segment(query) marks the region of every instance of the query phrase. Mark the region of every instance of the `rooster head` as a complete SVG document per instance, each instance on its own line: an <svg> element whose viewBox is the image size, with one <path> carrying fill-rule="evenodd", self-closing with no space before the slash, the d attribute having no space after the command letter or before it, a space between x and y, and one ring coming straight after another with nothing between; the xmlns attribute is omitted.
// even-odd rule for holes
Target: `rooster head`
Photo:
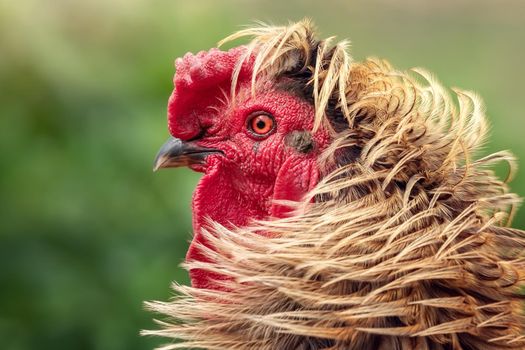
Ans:
<svg viewBox="0 0 525 350"><path fill-rule="evenodd" d="M318 155L325 149L330 137L326 126L318 126L314 132L315 110L313 103L306 96L304 87L314 83L303 83L312 67L305 64L305 59L313 54L314 48L309 47L307 52L273 52L275 61L280 63L266 70L257 59L260 48L241 46L225 52L217 49L186 55L176 61L175 87L169 100L168 111L168 125L172 136L159 151L154 169L172 167L187 166L196 171L205 173L193 194L193 214L194 238L187 255L187 260L207 261L204 251L212 246L200 235L209 220L227 226L247 226L251 220L285 216L292 210L283 203L300 201L319 179ZM221 275L198 269L191 269L190 274L193 286L199 288L218 288L214 281L222 279Z"/></svg>

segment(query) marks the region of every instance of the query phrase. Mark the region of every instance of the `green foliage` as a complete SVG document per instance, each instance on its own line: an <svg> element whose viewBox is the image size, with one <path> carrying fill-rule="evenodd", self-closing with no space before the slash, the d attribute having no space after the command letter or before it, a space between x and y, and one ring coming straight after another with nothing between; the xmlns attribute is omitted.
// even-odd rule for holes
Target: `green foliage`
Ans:
<svg viewBox="0 0 525 350"><path fill-rule="evenodd" d="M151 349L164 341L139 337L139 329L156 327L142 307L142 300L170 298L169 282L188 283L186 273L179 267L191 236L190 200L198 175L184 169L151 173L154 154L167 137L165 107L172 87L173 59L187 52L211 48L221 38L256 18L278 23L311 15L324 33L353 39L355 58L373 55L390 58L400 69L422 64L448 84L475 89L485 98L493 127L493 138L488 150L510 149L525 160L522 109L525 51L521 37L525 29L520 3L508 0L493 6L490 1L417 5L408 0L392 3L385 1L328 2L199 1L84 1L62 0L47 3L31 0L22 2L0 1L0 335L3 350L40 349ZM520 174L512 188L525 195L524 176ZM515 226L525 228L525 216L515 219Z"/></svg>

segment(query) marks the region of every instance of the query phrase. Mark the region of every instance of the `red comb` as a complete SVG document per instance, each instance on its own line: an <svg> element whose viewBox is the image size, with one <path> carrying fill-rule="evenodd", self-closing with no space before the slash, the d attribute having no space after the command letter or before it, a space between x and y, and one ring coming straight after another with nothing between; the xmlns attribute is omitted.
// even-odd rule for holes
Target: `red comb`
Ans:
<svg viewBox="0 0 525 350"><path fill-rule="evenodd" d="M236 64L246 51L246 48L241 46L225 52L215 48L206 52L202 51L195 55L188 53L183 57L176 60L176 73L174 79L174 90L169 100L168 109L168 126L171 134L175 137L186 140L196 137L202 130L210 124L216 115L216 110L224 96L223 91L229 95L231 87L231 77ZM239 82L250 78L252 63L250 59L242 65L238 80Z"/></svg>

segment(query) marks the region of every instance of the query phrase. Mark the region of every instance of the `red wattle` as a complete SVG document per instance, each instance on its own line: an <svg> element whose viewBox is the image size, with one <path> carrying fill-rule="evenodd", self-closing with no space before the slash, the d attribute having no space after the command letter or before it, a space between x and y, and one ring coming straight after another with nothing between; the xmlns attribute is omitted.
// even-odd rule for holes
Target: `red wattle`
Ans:
<svg viewBox="0 0 525 350"><path fill-rule="evenodd" d="M199 183L195 191L193 201L193 224L194 236L186 256L187 261L213 262L203 253L199 246L203 245L213 250L215 249L202 234L202 230L206 227L209 219L226 227L239 226L244 226L252 219L261 219L268 215L268 209L260 204L245 197L236 189L232 187L231 177L223 175L235 173L234 169L229 169L223 164L218 162L211 165ZM196 268L189 270L193 288L222 289L215 281L226 280L227 276Z"/></svg>

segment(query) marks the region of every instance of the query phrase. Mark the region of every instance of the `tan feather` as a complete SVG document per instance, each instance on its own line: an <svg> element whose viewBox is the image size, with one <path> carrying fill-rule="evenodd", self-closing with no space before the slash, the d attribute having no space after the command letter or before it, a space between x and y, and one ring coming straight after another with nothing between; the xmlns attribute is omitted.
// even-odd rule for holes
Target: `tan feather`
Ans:
<svg viewBox="0 0 525 350"><path fill-rule="evenodd" d="M320 159L324 177L303 202L294 203L295 215L289 218L254 222L252 226L231 230L214 223L204 235L216 249L203 249L211 262L186 262L185 268L200 268L235 277L223 283L229 292L201 290L175 284L177 295L171 302L147 302L147 308L169 317L169 322L160 323L162 329L143 333L177 339L161 349L201 348L208 349L328 349L333 350L400 349L456 349L525 349L523 305L521 288L525 278L525 232L505 227L520 199L508 191L507 183L498 179L490 168L495 162L508 162L513 174L515 161L509 153L501 152L475 160L475 153L483 144L488 128L481 100L473 93L456 89L457 106L447 91L426 71L418 69L408 73L396 71L385 61L371 59L361 63L351 61L344 43L329 47L327 40L319 43L315 65L306 68L312 72L312 96L316 110L315 126L328 125L329 114L336 109L348 122L349 128L333 132L333 142ZM278 76L298 62L312 63L313 26L307 20L285 27L261 27L243 30L225 40L254 35L249 49L256 55L253 80ZM335 153L356 146L360 151L351 162L339 162ZM271 232L275 238L262 237L258 232Z"/></svg>

